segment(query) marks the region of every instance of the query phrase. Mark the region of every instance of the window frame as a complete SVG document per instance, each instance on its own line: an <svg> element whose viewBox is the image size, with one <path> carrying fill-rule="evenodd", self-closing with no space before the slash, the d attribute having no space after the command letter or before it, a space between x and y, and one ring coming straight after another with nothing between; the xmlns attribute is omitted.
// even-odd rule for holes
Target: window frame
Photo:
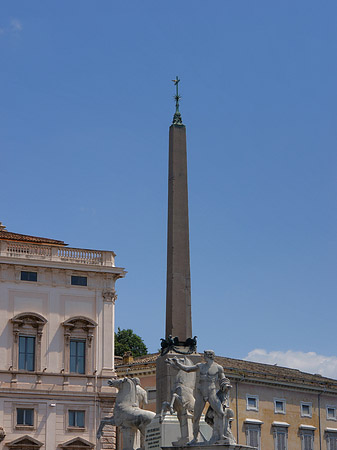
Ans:
<svg viewBox="0 0 337 450"><path fill-rule="evenodd" d="M20 273L20 281L33 282L37 282L37 271L31 271L21 270ZM23 274L25 274L27 275L27 279L23 278ZM31 275L35 274L34 275L34 276ZM31 278L33 279L30 279Z"/></svg>
<svg viewBox="0 0 337 450"><path fill-rule="evenodd" d="M279 425L275 426L276 425L273 426L274 430L273 432L274 438L274 450L288 450L288 426L281 426ZM277 438L279 434L284 434L285 438L285 447L284 449L280 449L278 446Z"/></svg>
<svg viewBox="0 0 337 450"><path fill-rule="evenodd" d="M70 340L69 359L70 357L69 367L69 371L70 373L81 374L85 374L86 372L86 339L71 338ZM79 355L79 347L81 347L77 344L82 344L83 342L83 355ZM76 350L75 351L75 355L72 354L72 344L75 343ZM72 370L72 358L75 358L75 370ZM83 370L81 367L78 366L83 366ZM83 359L82 363L80 361Z"/></svg>
<svg viewBox="0 0 337 450"><path fill-rule="evenodd" d="M337 407L334 405L326 405L326 420L337 421ZM328 409L333 409L334 411L334 417L329 417L328 413Z"/></svg>
<svg viewBox="0 0 337 450"><path fill-rule="evenodd" d="M157 391L156 388L150 387L148 388L146 388L148 400L148 403L151 403L156 402Z"/></svg>
<svg viewBox="0 0 337 450"><path fill-rule="evenodd" d="M249 433L252 431L257 431L257 438L258 444L257 449L260 450L261 450L261 424L256 423L252 423L246 422L245 425L246 443L247 447L251 445L249 437Z"/></svg>
<svg viewBox="0 0 337 450"><path fill-rule="evenodd" d="M21 426L34 428L34 408L27 408L17 407L16 410L16 426ZM33 423L26 423L26 416L28 411L30 412L31 416L31 422ZM22 411L23 419L23 423L19 423L19 411Z"/></svg>
<svg viewBox="0 0 337 450"><path fill-rule="evenodd" d="M73 286L87 287L88 285L88 277L83 275L71 275L70 280L70 284ZM77 280L79 282L74 282ZM83 282L83 283L81 282L82 280Z"/></svg>
<svg viewBox="0 0 337 450"><path fill-rule="evenodd" d="M87 406L76 404L78 405L68 405L66 408L66 414L65 430L67 431L74 432L78 432L87 431L88 427L89 413L89 409ZM71 426L70 423L70 413L73 412L83 412L84 414L84 425L83 427L75 426Z"/></svg>
<svg viewBox="0 0 337 450"><path fill-rule="evenodd" d="M74 374L80 376L92 374L94 370L94 346L93 344L95 329L98 325L93 320L83 316L76 316L68 319L62 323L64 330L64 373L69 374ZM70 348L72 340L81 340L85 341L84 371L84 373L70 372L71 367L70 360Z"/></svg>
<svg viewBox="0 0 337 450"><path fill-rule="evenodd" d="M259 397L258 395L254 395L246 394L246 410L249 411L259 411ZM255 401L256 406L255 407L249 406L249 401L247 401L251 398L253 398Z"/></svg>
<svg viewBox="0 0 337 450"><path fill-rule="evenodd" d="M313 450L314 448L314 429L302 428L300 428L299 435L300 435L301 443L301 450L307 450L304 445L305 444L304 439L305 436L310 436L311 440L311 449L308 450Z"/></svg>
<svg viewBox="0 0 337 450"><path fill-rule="evenodd" d="M36 359L36 336L21 334L19 334L18 339L18 370L21 370L29 372L33 372L35 371ZM29 361L28 357L31 353L28 351L27 347L28 339L33 339L32 366L32 368L27 368L28 363ZM20 351L21 343L24 338L25 345L24 343L24 352ZM21 361L21 355L24 355L24 367L20 367Z"/></svg>
<svg viewBox="0 0 337 450"><path fill-rule="evenodd" d="M286 413L286 400L282 398L274 398L274 414L281 414L285 415ZM281 411L277 410L276 407L276 403L278 402L282 402L283 404L283 410Z"/></svg>
<svg viewBox="0 0 337 450"><path fill-rule="evenodd" d="M325 431L325 437L327 444L327 450L331 450L331 444L330 440L332 439L336 440L336 444L337 442L337 428L336 431L335 431L331 429L327 428Z"/></svg>
<svg viewBox="0 0 337 450"><path fill-rule="evenodd" d="M77 409L68 409L68 429L85 429L86 417L86 411L82 409L83 410ZM79 425L76 424L78 421L78 417L79 413L83 413L83 426ZM74 415L74 420L75 424L74 425L71 425L70 422L71 414L73 413Z"/></svg>
<svg viewBox="0 0 337 450"><path fill-rule="evenodd" d="M301 401L300 405L300 409L301 417L313 418L312 417L312 402L307 402ZM309 408L309 413L307 414L306 415L303 411L303 406L308 406Z"/></svg>
<svg viewBox="0 0 337 450"><path fill-rule="evenodd" d="M41 372L41 346L44 326L46 325L47 321L42 315L34 312L25 312L23 313L19 313L10 320L12 324L13 328L12 362L13 370L18 370L29 373L37 372ZM19 369L19 348L20 336L25 337L35 337L34 370Z"/></svg>
<svg viewBox="0 0 337 450"><path fill-rule="evenodd" d="M35 403L12 403L12 418L13 428L16 430L28 430L32 431L37 429L37 413L38 405ZM29 425L19 424L17 422L17 412L19 409L28 410L33 410L33 425Z"/></svg>

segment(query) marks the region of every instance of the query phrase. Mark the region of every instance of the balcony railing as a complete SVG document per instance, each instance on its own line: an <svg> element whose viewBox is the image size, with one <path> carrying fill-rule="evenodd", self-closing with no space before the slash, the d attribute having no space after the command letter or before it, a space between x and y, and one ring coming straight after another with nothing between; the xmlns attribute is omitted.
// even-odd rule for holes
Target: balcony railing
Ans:
<svg viewBox="0 0 337 450"><path fill-rule="evenodd" d="M37 260L42 260L56 262L63 262L90 265L95 265L115 267L114 252L76 248L57 246L39 245L7 241L0 241L0 256L4 257Z"/></svg>

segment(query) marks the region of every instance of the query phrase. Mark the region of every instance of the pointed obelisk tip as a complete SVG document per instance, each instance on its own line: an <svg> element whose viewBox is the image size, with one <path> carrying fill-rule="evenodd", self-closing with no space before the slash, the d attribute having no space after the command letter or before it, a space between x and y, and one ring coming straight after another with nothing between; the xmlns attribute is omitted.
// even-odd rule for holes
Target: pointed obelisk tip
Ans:
<svg viewBox="0 0 337 450"><path fill-rule="evenodd" d="M178 126L183 126L183 124L181 114L179 110L179 100L181 99L181 95L180 97L178 87L180 80L178 76L177 75L176 77L173 81L175 86L176 86L176 93L174 97L176 106L176 110L174 115L173 118L172 124Z"/></svg>

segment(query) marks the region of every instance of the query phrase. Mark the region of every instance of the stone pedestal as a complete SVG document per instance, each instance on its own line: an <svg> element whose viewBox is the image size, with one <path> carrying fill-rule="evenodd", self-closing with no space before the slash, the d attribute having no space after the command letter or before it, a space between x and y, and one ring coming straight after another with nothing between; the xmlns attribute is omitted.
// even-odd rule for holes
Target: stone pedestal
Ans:
<svg viewBox="0 0 337 450"><path fill-rule="evenodd" d="M180 425L178 420L176 414L171 415L167 414L161 424L159 420L159 416L156 416L146 428L145 445L145 450L161 450L162 447L173 449L183 448L172 446L172 442L178 441L181 437L180 430ZM212 430L205 422L203 416L200 421L200 431L201 437L208 441L211 438ZM189 420L192 426L192 416ZM182 447L188 450L190 447Z"/></svg>

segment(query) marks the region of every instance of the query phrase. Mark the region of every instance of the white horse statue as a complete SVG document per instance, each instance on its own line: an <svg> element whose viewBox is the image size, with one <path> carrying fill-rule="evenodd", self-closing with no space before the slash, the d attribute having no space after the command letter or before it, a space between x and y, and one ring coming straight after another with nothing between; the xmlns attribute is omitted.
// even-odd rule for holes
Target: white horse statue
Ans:
<svg viewBox="0 0 337 450"><path fill-rule="evenodd" d="M121 427L122 431L123 445L123 450L134 450L136 433L138 429L142 436L145 437L145 429L154 417L155 413L140 408L138 403L136 386L137 380L126 377L122 379L111 379L107 381L109 385L118 389L118 393L116 398L113 416L103 418L100 423L97 433L98 440L102 436L102 432L105 425L109 425Z"/></svg>

